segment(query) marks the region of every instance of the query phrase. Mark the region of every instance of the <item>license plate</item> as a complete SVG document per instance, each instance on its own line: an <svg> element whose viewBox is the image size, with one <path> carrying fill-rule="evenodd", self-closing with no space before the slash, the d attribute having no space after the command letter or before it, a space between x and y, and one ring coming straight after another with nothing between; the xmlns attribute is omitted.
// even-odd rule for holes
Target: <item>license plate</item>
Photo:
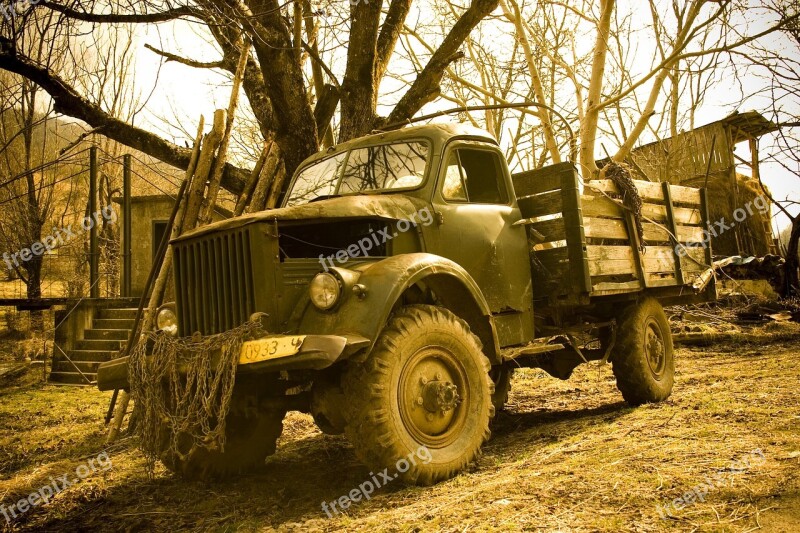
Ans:
<svg viewBox="0 0 800 533"><path fill-rule="evenodd" d="M306 337L304 336L283 336L281 337L270 337L244 343L241 349L239 363L243 365L251 364L295 355L299 352Z"/></svg>

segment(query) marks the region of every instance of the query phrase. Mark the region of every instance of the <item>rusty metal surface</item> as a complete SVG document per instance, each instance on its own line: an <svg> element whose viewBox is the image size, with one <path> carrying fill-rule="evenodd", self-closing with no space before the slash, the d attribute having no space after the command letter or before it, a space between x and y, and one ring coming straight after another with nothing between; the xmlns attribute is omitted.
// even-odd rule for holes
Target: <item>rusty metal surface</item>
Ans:
<svg viewBox="0 0 800 533"><path fill-rule="evenodd" d="M231 219L197 229L182 236L173 242L180 242L215 232L227 231L262 222L346 218L371 217L389 220L406 220L429 204L422 199L400 194L367 196L346 196L313 203L262 212Z"/></svg>
<svg viewBox="0 0 800 533"><path fill-rule="evenodd" d="M458 264L440 256L423 253L412 253L388 258L373 264L365 264L359 267L360 275L357 282L366 288L366 298L360 299L349 293L333 313L320 311L306 300L300 303L299 322L292 328L310 334L322 334L355 335L375 341L383 328L397 301L408 288L424 280L425 284L434 290L444 306L451 309L468 322L474 333L479 336L489 357L499 353L498 341L489 306L480 287L468 272Z"/></svg>

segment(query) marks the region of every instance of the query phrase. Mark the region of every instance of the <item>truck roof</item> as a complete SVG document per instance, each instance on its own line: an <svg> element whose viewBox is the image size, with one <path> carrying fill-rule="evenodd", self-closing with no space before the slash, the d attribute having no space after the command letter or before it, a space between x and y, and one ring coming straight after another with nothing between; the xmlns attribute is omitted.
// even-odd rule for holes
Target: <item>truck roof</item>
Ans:
<svg viewBox="0 0 800 533"><path fill-rule="evenodd" d="M435 144L441 144L453 138L458 138L483 141L498 145L497 141L489 132L469 125L457 123L439 123L413 126L386 132L379 132L342 143L320 152L308 158L300 167L304 167L319 160L325 159L336 153L345 152L359 147L422 138L430 140Z"/></svg>

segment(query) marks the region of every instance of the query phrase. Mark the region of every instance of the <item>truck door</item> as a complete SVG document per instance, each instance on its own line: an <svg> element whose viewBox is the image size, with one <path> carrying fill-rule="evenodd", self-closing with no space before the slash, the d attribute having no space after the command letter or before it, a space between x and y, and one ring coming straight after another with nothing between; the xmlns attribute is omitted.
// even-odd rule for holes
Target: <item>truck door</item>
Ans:
<svg viewBox="0 0 800 533"><path fill-rule="evenodd" d="M429 251L450 259L461 265L476 280L492 310L501 345L506 346L530 341L533 337L532 290L527 234L523 226L513 226L522 218L515 200L506 163L497 149L486 144L473 142L454 142L446 148L438 176L438 183L434 191L433 204L437 213L438 225L427 240L431 245Z"/></svg>

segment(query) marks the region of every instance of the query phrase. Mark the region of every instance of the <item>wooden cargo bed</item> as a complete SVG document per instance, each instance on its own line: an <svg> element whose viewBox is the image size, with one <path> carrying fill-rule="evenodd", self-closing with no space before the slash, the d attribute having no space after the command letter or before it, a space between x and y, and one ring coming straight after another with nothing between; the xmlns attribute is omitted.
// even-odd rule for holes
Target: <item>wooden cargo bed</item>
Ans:
<svg viewBox="0 0 800 533"><path fill-rule="evenodd" d="M710 246L703 241L707 210L704 190L651 182L635 181L642 203L643 242L640 242L633 213L622 207L622 197L612 180L592 181L583 186L573 164L565 163L514 176L515 188L531 245L531 260L535 299L553 306L585 305L597 300L646 292L663 299L671 299L675 302L713 300L714 283L706 283L712 259Z"/></svg>

